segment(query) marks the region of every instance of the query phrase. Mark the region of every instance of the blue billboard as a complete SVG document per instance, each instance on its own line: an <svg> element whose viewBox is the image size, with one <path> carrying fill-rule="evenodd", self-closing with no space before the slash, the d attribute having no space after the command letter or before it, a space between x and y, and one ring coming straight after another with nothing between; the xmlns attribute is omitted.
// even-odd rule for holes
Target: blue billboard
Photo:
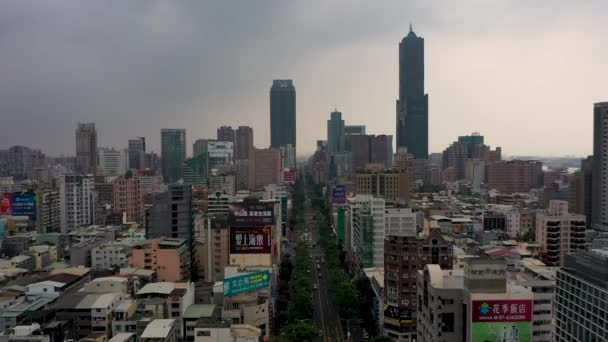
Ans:
<svg viewBox="0 0 608 342"><path fill-rule="evenodd" d="M28 194L22 194L20 195L16 194L12 196L12 216L28 216L32 219L36 219L36 196Z"/></svg>
<svg viewBox="0 0 608 342"><path fill-rule="evenodd" d="M346 186L344 185L335 185L332 195L333 203L336 204L345 204L346 202Z"/></svg>

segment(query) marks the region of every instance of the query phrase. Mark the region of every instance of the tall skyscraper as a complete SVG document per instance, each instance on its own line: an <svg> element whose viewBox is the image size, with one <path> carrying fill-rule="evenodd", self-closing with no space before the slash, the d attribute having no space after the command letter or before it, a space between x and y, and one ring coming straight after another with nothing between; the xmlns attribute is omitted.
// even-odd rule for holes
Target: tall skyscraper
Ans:
<svg viewBox="0 0 608 342"><path fill-rule="evenodd" d="M127 169L127 156L125 150L117 150L113 148L107 147L100 147L98 150L99 161L97 170L99 174L107 176L113 176L124 175Z"/></svg>
<svg viewBox="0 0 608 342"><path fill-rule="evenodd" d="M327 133L328 153L336 153L343 152L344 150L345 134L344 136L345 124L342 118L342 113L335 110L330 114L330 118L327 122Z"/></svg>
<svg viewBox="0 0 608 342"><path fill-rule="evenodd" d="M139 137L135 139L130 139L128 142L128 168L133 169L140 170L145 168L145 137Z"/></svg>
<svg viewBox="0 0 608 342"><path fill-rule="evenodd" d="M296 145L296 92L292 80L274 80L270 92L270 115L271 137L271 147L276 148L290 144L295 147Z"/></svg>
<svg viewBox="0 0 608 342"><path fill-rule="evenodd" d="M186 158L186 129L161 129L161 146L162 168L163 179L165 183L173 183L178 181L182 176L182 172L183 164Z"/></svg>
<svg viewBox="0 0 608 342"><path fill-rule="evenodd" d="M592 227L599 230L608 231L608 198L606 198L608 183L608 102L603 102L594 104L594 125L593 148L593 159L592 182L593 186L592 199Z"/></svg>
<svg viewBox="0 0 608 342"><path fill-rule="evenodd" d="M418 159L424 159L428 158L428 94L424 94L424 39L415 35L410 24L410 30L407 36L401 42L399 46L399 98L396 104L396 124L397 148L402 147L407 147L409 153L411 153Z"/></svg>
<svg viewBox="0 0 608 342"><path fill-rule="evenodd" d="M221 127L217 129L217 141L229 141L234 143L235 141L235 130L230 126L221 126Z"/></svg>
<svg viewBox="0 0 608 342"><path fill-rule="evenodd" d="M246 126L239 126L235 134L235 159L249 159L250 154L254 146L253 128Z"/></svg>
<svg viewBox="0 0 608 342"><path fill-rule="evenodd" d="M345 143L344 145L345 151L351 152L352 141L352 137L354 136L358 136L365 135L366 133L366 126L364 125L347 125L344 127L344 131Z"/></svg>
<svg viewBox="0 0 608 342"><path fill-rule="evenodd" d="M95 173L97 165L97 133L94 123L79 123L75 134L76 140L76 170L84 174L90 174Z"/></svg>

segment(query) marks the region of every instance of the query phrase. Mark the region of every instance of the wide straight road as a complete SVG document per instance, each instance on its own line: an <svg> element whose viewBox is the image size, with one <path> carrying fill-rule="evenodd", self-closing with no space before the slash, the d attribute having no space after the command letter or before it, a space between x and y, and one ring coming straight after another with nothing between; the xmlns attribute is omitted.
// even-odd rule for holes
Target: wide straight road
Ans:
<svg viewBox="0 0 608 342"><path fill-rule="evenodd" d="M305 220L306 218L306 229L310 234L312 247L309 249L313 262L311 269L312 279L313 283L317 285L317 290L313 290L314 313L313 318L314 323L322 335L319 340L327 342L340 342L344 341L340 320L336 309L333 302L329 284L331 277L324 263L321 261L324 257L324 253L319 243L320 234L319 233L319 227L315 219L313 218L314 214L311 208L309 199L307 200Z"/></svg>

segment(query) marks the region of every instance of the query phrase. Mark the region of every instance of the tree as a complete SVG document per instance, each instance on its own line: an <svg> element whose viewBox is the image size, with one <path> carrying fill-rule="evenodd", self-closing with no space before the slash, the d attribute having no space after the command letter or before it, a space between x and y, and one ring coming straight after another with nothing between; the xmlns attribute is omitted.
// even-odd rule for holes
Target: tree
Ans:
<svg viewBox="0 0 608 342"><path fill-rule="evenodd" d="M345 319L358 318L359 308L359 299L357 296L356 290L351 282L347 280L337 283L335 294L336 305L339 309L339 313L340 317Z"/></svg>
<svg viewBox="0 0 608 342"><path fill-rule="evenodd" d="M318 336L318 332L313 326L306 324L290 324L284 328L282 335L286 337L288 341L298 341L307 342L307 341L311 342Z"/></svg>
<svg viewBox="0 0 608 342"><path fill-rule="evenodd" d="M535 240L535 232L532 230L528 230L528 231L524 233L521 237L521 240L525 242L534 242Z"/></svg>

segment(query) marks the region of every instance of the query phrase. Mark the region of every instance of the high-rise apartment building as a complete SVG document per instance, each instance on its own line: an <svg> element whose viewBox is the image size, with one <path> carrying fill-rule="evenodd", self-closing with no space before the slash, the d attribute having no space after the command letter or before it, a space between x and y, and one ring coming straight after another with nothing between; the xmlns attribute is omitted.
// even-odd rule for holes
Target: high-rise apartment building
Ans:
<svg viewBox="0 0 608 342"><path fill-rule="evenodd" d="M569 213L567 201L554 200L550 201L548 210L541 211L537 212L536 219L536 243L540 244L542 257L547 265L556 266L560 266L566 255L586 248L585 234L586 228L586 217L582 215Z"/></svg>
<svg viewBox="0 0 608 342"><path fill-rule="evenodd" d="M384 312L384 330L388 335L396 338L400 341L414 341L416 336L416 314L417 308L416 287L418 271L422 270L427 264L437 264L443 269L451 269L453 265L453 249L452 244L444 239L439 229L432 229L426 238L419 238L416 234L404 235L388 235L384 241L384 267L385 271L384 288L385 307Z"/></svg>
<svg viewBox="0 0 608 342"><path fill-rule="evenodd" d="M217 141L229 141L233 143L234 145L235 141L235 130L230 126L222 126L217 129Z"/></svg>
<svg viewBox="0 0 608 342"><path fill-rule="evenodd" d="M114 211L122 213L127 222L143 223L143 205L141 187L141 176L137 170L133 171L131 170L124 175L117 178L113 181L113 195L112 206Z"/></svg>
<svg viewBox="0 0 608 342"><path fill-rule="evenodd" d="M608 199L606 196L608 193L608 101L594 104L594 122L593 145L593 158L592 181L593 186L592 201L592 227L597 230L608 231Z"/></svg>
<svg viewBox="0 0 608 342"><path fill-rule="evenodd" d="M270 148L268 149L255 149L253 152L253 157L248 161L249 173L248 179L249 183L249 190L254 191L261 189L265 186L271 184L279 184L280 178L280 174L281 158L279 149Z"/></svg>
<svg viewBox="0 0 608 342"><path fill-rule="evenodd" d="M94 189L94 177L90 176L74 175L65 175L59 178L60 199L61 221L61 233L65 234L74 229L84 225L90 225L94 223L96 196Z"/></svg>
<svg viewBox="0 0 608 342"><path fill-rule="evenodd" d="M128 159L125 150L117 150L113 148L102 147L98 149L99 162L98 169L101 175L109 176L113 176L124 175L127 169L127 165Z"/></svg>
<svg viewBox="0 0 608 342"><path fill-rule="evenodd" d="M428 159L428 94L424 94L424 38L416 36L410 25L410 30L407 36L401 42L399 46L399 98L396 104L396 123L397 147L407 147L409 152L413 154L418 159Z"/></svg>
<svg viewBox="0 0 608 342"><path fill-rule="evenodd" d="M295 170L296 166L296 154L295 147L289 144L287 145L279 148L281 157L281 170L289 169L291 170Z"/></svg>
<svg viewBox="0 0 608 342"><path fill-rule="evenodd" d="M330 118L327 122L327 145L329 153L339 153L345 151L345 132L344 134L345 124L342 118L342 113L335 110L330 114Z"/></svg>
<svg viewBox="0 0 608 342"><path fill-rule="evenodd" d="M60 193L55 190L42 190L37 193L39 199L37 205L37 232L41 234L48 233L59 233L61 229L61 200Z"/></svg>
<svg viewBox="0 0 608 342"><path fill-rule="evenodd" d="M591 250L565 256L564 264L557 270L554 323L555 327L553 341L560 342L573 342L604 341L608 340L608 326L605 321L608 316L608 256L605 250Z"/></svg>
<svg viewBox="0 0 608 342"><path fill-rule="evenodd" d="M271 147L276 148L290 144L295 147L296 145L296 91L294 86L292 80L274 80L270 92L270 119L271 141Z"/></svg>
<svg viewBox="0 0 608 342"><path fill-rule="evenodd" d="M487 166L487 170L486 177L487 177L488 189L494 189L506 194L515 193L526 193L535 188L539 188L543 186L542 162L533 160L511 160L509 161L502 161L491 163Z"/></svg>
<svg viewBox="0 0 608 342"><path fill-rule="evenodd" d="M75 134L76 140L76 167L77 171L83 174L94 174L97 166L97 133L94 123L79 123Z"/></svg>
<svg viewBox="0 0 608 342"><path fill-rule="evenodd" d="M161 129L161 146L162 168L163 179L165 183L173 183L178 181L182 176L182 170L183 164L186 158L186 129Z"/></svg>
<svg viewBox="0 0 608 342"><path fill-rule="evenodd" d="M253 129L248 126L239 126L236 131L235 136L235 159L239 160L249 159L251 151L254 149L254 140Z"/></svg>
<svg viewBox="0 0 608 342"><path fill-rule="evenodd" d="M355 194L370 194L377 197L381 197L387 200L393 201L408 202L410 193L410 181L407 174L399 171L385 170L375 171L369 170L356 171L353 177L354 190Z"/></svg>
<svg viewBox="0 0 608 342"><path fill-rule="evenodd" d="M230 141L214 141L208 143L207 147L208 157L208 170L216 169L220 170L225 171L230 169L234 162L234 143Z"/></svg>
<svg viewBox="0 0 608 342"><path fill-rule="evenodd" d="M145 137L139 137L135 139L130 139L128 142L128 168L130 169L141 170L145 168L145 156L146 152L145 143Z"/></svg>

